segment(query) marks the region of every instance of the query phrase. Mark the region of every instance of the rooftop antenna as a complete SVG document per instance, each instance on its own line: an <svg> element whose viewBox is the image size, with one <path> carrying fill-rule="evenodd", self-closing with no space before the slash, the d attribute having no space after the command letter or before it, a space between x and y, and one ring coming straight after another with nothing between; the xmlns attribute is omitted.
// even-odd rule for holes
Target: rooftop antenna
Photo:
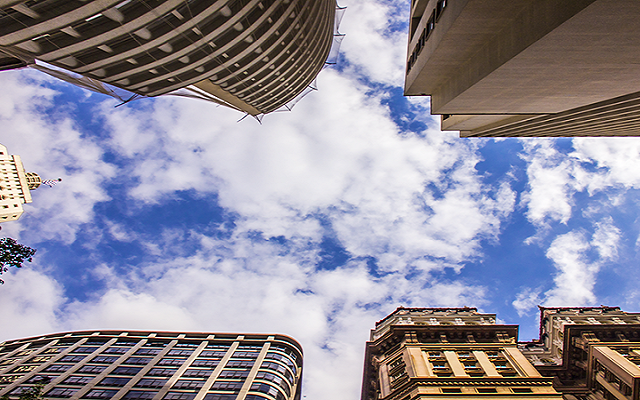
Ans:
<svg viewBox="0 0 640 400"><path fill-rule="evenodd" d="M42 184L51 187L51 188L55 186L58 182L62 181L61 177L56 180L44 180L40 183Z"/></svg>

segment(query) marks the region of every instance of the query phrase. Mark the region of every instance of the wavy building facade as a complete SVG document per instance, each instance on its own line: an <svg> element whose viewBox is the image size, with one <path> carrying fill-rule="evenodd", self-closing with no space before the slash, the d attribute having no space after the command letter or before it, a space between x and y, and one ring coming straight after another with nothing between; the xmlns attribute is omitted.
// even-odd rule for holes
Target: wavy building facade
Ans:
<svg viewBox="0 0 640 400"><path fill-rule="evenodd" d="M107 94L120 88L133 96L154 96L173 94L203 98L254 115L269 113L281 107L304 91L322 69L333 42L336 0L84 0L1 0L0 5L0 70L31 66L73 83Z"/></svg>
<svg viewBox="0 0 640 400"><path fill-rule="evenodd" d="M62 333L8 341L0 344L0 396L7 395L13 399L38 384L44 384L43 393L45 399L72 399L227 400L299 400L301 396L302 348L293 338L281 335L117 331L85 331Z"/></svg>
<svg viewBox="0 0 640 400"><path fill-rule="evenodd" d="M361 400L423 400L432 399L481 400L513 399L550 400L638 400L640 396L640 313L627 313L616 307L562 308L541 308L540 339L529 342L518 342L518 325L496 325L496 314L481 314L474 308L400 308L377 323L371 334L371 339L366 345L364 373Z"/></svg>
<svg viewBox="0 0 640 400"><path fill-rule="evenodd" d="M640 136L640 1L629 0L412 0L405 84L405 94L409 96L431 96L431 114L441 115L443 130L459 131L462 137L555 136Z"/></svg>

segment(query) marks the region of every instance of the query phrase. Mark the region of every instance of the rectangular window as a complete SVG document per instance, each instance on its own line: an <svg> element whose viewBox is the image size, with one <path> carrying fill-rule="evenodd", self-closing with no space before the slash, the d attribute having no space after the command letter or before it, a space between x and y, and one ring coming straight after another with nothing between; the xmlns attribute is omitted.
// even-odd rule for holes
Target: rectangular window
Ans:
<svg viewBox="0 0 640 400"><path fill-rule="evenodd" d="M211 389L216 390L239 390L243 386L243 382L233 381L216 381L211 388Z"/></svg>
<svg viewBox="0 0 640 400"><path fill-rule="evenodd" d="M85 365L78 370L78 372L83 373L99 374L100 373L106 369L106 366Z"/></svg>
<svg viewBox="0 0 640 400"><path fill-rule="evenodd" d="M69 364L53 364L55 365L51 365L44 370L46 372L63 372L68 370L73 366Z"/></svg>
<svg viewBox="0 0 640 400"><path fill-rule="evenodd" d="M95 363L103 363L110 364L115 363L118 359L120 357L112 356L97 356L90 360L90 362Z"/></svg>
<svg viewBox="0 0 640 400"><path fill-rule="evenodd" d="M83 396L83 398L96 399L109 399L113 397L118 391L119 390L107 389L93 389Z"/></svg>
<svg viewBox="0 0 640 400"><path fill-rule="evenodd" d="M153 391L141 391L131 390L123 396L123 399L152 399L159 392Z"/></svg>
<svg viewBox="0 0 640 400"><path fill-rule="evenodd" d="M512 392L515 393L532 393L532 389L530 388L523 388L519 387L521 388L511 388Z"/></svg>
<svg viewBox="0 0 640 400"><path fill-rule="evenodd" d="M462 393L461 388L442 388L442 393Z"/></svg>
<svg viewBox="0 0 640 400"><path fill-rule="evenodd" d="M147 374L147 375L152 376L173 376L177 371L177 369L167 368L152 368Z"/></svg>
<svg viewBox="0 0 640 400"><path fill-rule="evenodd" d="M126 385L130 380L130 378L112 377L107 377L102 380L102 381L98 383L98 386L111 386L122 387Z"/></svg>
<svg viewBox="0 0 640 400"><path fill-rule="evenodd" d="M161 388L165 385L168 380L166 379L142 379L134 385L137 387L156 388Z"/></svg>
<svg viewBox="0 0 640 400"><path fill-rule="evenodd" d="M73 353L91 353L97 350L99 348L97 347L79 347L74 350L73 349Z"/></svg>
<svg viewBox="0 0 640 400"><path fill-rule="evenodd" d="M45 395L45 397L66 398L72 397L78 390L79 389L71 388L55 388L51 390Z"/></svg>
<svg viewBox="0 0 640 400"><path fill-rule="evenodd" d="M173 392L172 392L168 392L163 399L168 400L191 400L196 397L196 393Z"/></svg>
<svg viewBox="0 0 640 400"><path fill-rule="evenodd" d="M113 372L111 373L118 375L135 375L143 368L137 367L124 367L120 366L116 368L115 368Z"/></svg>
<svg viewBox="0 0 640 400"><path fill-rule="evenodd" d="M70 355L62 357L59 361L62 362L79 362L83 360L84 360L85 356L77 356Z"/></svg>
<svg viewBox="0 0 640 400"><path fill-rule="evenodd" d="M94 377L90 376L70 376L62 382L62 384L69 385L84 385L90 382Z"/></svg>
<svg viewBox="0 0 640 400"><path fill-rule="evenodd" d="M192 354L193 352L193 350L173 349L168 352L169 357L170 356L188 356Z"/></svg>
<svg viewBox="0 0 640 400"><path fill-rule="evenodd" d="M220 361L221 360L203 359L197 359L192 362L191 366L198 367L214 367L218 365Z"/></svg>
<svg viewBox="0 0 640 400"><path fill-rule="evenodd" d="M173 386L172 388L177 389L199 389L204 385L204 381L202 380L178 380Z"/></svg>
<svg viewBox="0 0 640 400"><path fill-rule="evenodd" d="M145 365L149 363L152 359L151 358L139 357L131 357L124 361L124 363L128 364Z"/></svg>
<svg viewBox="0 0 640 400"><path fill-rule="evenodd" d="M111 347L106 349L102 352L105 354L123 354L130 350L129 348L117 347Z"/></svg>
<svg viewBox="0 0 640 400"><path fill-rule="evenodd" d="M210 369L188 369L181 375L184 377L206 377L210 376L213 371Z"/></svg>
<svg viewBox="0 0 640 400"><path fill-rule="evenodd" d="M164 365L179 366L183 364L185 360L183 359L175 359L170 358L166 359L163 359L158 362L158 365Z"/></svg>

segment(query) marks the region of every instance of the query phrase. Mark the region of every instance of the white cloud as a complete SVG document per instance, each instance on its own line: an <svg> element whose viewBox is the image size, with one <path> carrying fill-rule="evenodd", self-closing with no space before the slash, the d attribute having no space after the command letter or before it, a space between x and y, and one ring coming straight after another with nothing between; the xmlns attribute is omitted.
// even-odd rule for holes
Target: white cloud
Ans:
<svg viewBox="0 0 640 400"><path fill-rule="evenodd" d="M316 271L313 262L317 250L300 247L283 254L283 247L268 241L252 241L242 238L221 241L203 237L208 246L195 254L172 259L167 257L120 276L112 266L99 265L92 275L105 279L106 290L94 293L88 300L65 303L51 280L30 271L32 278L21 284L14 279L4 287L12 290L6 304L19 304L14 311L8 307L3 316L3 325L19 325L22 320L31 322L11 333L9 337L42 333L53 330L119 329L220 331L285 333L302 342L305 353L304 392L311 399L357 398L360 389L364 344L375 322L401 304L408 306L458 306L484 303L485 289L460 282L439 282L433 279L425 286L427 275L419 274L409 281L401 274L393 273L377 278L370 275L364 263L351 263L333 270ZM27 308L19 297L34 288L43 293L27 300L38 303ZM158 242L165 254L170 243ZM43 282L36 285L33 275Z"/></svg>
<svg viewBox="0 0 640 400"><path fill-rule="evenodd" d="M528 220L535 225L543 226L553 222L567 223L572 214L573 196L577 188L573 175L574 165L573 160L557 150L553 141L542 139L536 139L535 141L523 140L524 153L523 158L527 161L528 189L522 196L522 202L528 209L526 213Z"/></svg>
<svg viewBox="0 0 640 400"><path fill-rule="evenodd" d="M2 137L2 143L7 146L10 153L21 155L26 170L39 173L44 179L64 178L54 189L44 186L32 192L33 203L25 205L25 212L19 221L3 225L4 233L14 237L22 235L30 242L55 239L71 244L79 227L93 219L93 206L98 202L110 199L101 185L115 175L115 168L101 160L103 152L94 140L83 135L73 120L72 110L54 105L54 99L59 93L41 86L45 77L37 71L5 71L0 76L0 87L3 93L11 93L11 96L0 96L0 123L4 131L11 134Z"/></svg>
<svg viewBox="0 0 640 400"><path fill-rule="evenodd" d="M516 299L512 303L518 314L521 317L528 314L533 309L538 305L542 303L541 293L541 289L533 289L525 287L517 294Z"/></svg>
<svg viewBox="0 0 640 400"><path fill-rule="evenodd" d="M403 25L409 18L405 1L399 0L392 1L366 0L342 0L339 5L348 7L341 26L341 31L347 35L342 44L341 50L353 69L374 81L390 85L403 86L405 61L407 52L407 34ZM395 25L403 26L398 30L390 30Z"/></svg>
<svg viewBox="0 0 640 400"><path fill-rule="evenodd" d="M140 181L129 193L135 201L156 202L177 190L195 189L202 195L218 193L220 205L240 216L236 223L238 232L261 231L266 237L279 236L318 241L324 233L318 217L327 218L341 243L351 255L380 257L383 269L404 268L404 264L423 265L420 260L426 256L440 258L445 263L459 263L478 254L479 240L496 237L501 222L513 209L516 195L505 182L494 192L484 185L474 166L479 160L474 146L449 135L427 130L426 138L411 134L400 134L381 98L370 94L368 86L340 75L327 69L320 78L321 91L305 98L292 113L267 115L261 127L249 120L235 123L236 113L201 102L161 99L148 109L119 108L105 110L104 117L112 134L112 145L119 155L132 158L126 174ZM142 139L133 145L130 138L139 135Z"/></svg>
<svg viewBox="0 0 640 400"><path fill-rule="evenodd" d="M17 270L13 268L1 276L6 283L0 287L0 321L2 321L1 340L24 337L59 330L58 312L65 299L63 295L61 286L54 280L35 269L31 264Z"/></svg>
<svg viewBox="0 0 640 400"><path fill-rule="evenodd" d="M590 240L583 231L573 231L557 237L552 243L547 252L547 257L552 260L558 272L554 279L555 287L545 293L545 305L552 306L581 306L594 304L596 300L594 289L597 278L597 274L606 262L614 260L617 256L617 248L620 237L618 228L614 226L610 218L596 223L596 229ZM597 257L589 256L589 250L595 250Z"/></svg>

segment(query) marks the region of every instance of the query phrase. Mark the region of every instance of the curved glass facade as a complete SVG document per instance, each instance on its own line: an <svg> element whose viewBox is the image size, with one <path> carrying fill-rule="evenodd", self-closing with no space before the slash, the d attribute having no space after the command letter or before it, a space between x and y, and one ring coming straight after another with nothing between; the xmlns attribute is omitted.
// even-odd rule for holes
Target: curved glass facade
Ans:
<svg viewBox="0 0 640 400"><path fill-rule="evenodd" d="M302 369L302 353L299 344L289 337L278 335L241 335L197 333L139 332L72 332L6 342L0 345L0 396L7 394L13 399L40 382L45 383L44 392L46 398L91 399L245 400L250 399L275 400L299 400Z"/></svg>

